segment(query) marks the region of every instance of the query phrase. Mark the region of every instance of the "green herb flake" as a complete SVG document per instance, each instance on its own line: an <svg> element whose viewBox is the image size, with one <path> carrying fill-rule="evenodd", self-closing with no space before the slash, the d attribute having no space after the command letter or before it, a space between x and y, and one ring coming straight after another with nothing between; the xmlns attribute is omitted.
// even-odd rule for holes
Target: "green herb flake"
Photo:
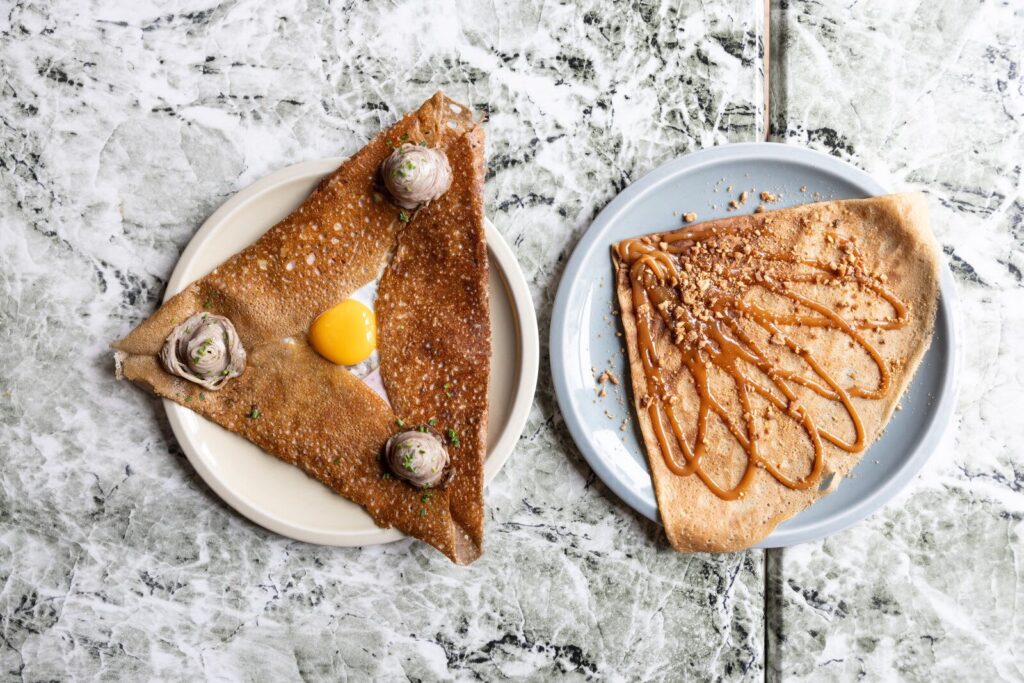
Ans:
<svg viewBox="0 0 1024 683"><path fill-rule="evenodd" d="M427 509L425 508L421 508L419 514L420 517L422 518L427 516Z"/></svg>
<svg viewBox="0 0 1024 683"><path fill-rule="evenodd" d="M432 427L433 427L437 425L437 419L432 417L428 421L428 425Z"/></svg>
<svg viewBox="0 0 1024 683"><path fill-rule="evenodd" d="M213 340L207 337L200 345L196 350L196 354L193 358L194 362L198 362L198 359L203 357L209 349L213 342Z"/></svg>
<svg viewBox="0 0 1024 683"><path fill-rule="evenodd" d="M402 456L402 461L401 466L406 470L410 472L414 472L415 471L413 467L414 455L413 453L407 453Z"/></svg>
<svg viewBox="0 0 1024 683"><path fill-rule="evenodd" d="M434 493L432 492L427 492L423 494L422 494L420 498L421 502L425 504L433 497Z"/></svg>
<svg viewBox="0 0 1024 683"><path fill-rule="evenodd" d="M404 223L407 223L412 219L409 213L403 210L399 215L399 220Z"/></svg>
<svg viewBox="0 0 1024 683"><path fill-rule="evenodd" d="M447 397L451 398L454 394L451 390L451 384L446 382L443 386L444 392Z"/></svg>
<svg viewBox="0 0 1024 683"><path fill-rule="evenodd" d="M261 412L255 404L253 404L247 416L250 419L259 419L262 414Z"/></svg>
<svg viewBox="0 0 1024 683"><path fill-rule="evenodd" d="M457 447L461 445L461 441L460 440L457 432L453 429L449 428L446 433L449 441L453 446Z"/></svg>
<svg viewBox="0 0 1024 683"><path fill-rule="evenodd" d="M190 402L193 400L193 396L192 395L188 395L185 400L187 401L185 402Z"/></svg>
<svg viewBox="0 0 1024 683"><path fill-rule="evenodd" d="M334 465L338 465L340 463L341 459L340 457L336 457L332 462Z"/></svg>
<svg viewBox="0 0 1024 683"><path fill-rule="evenodd" d="M422 147L427 147L428 145L427 141L425 139L418 144Z"/></svg>
<svg viewBox="0 0 1024 683"><path fill-rule="evenodd" d="M405 421L400 418L396 418L395 421L396 426L400 427L404 427L405 425Z"/></svg>
<svg viewBox="0 0 1024 683"><path fill-rule="evenodd" d="M206 398L206 396L204 392L200 392L199 395L200 400L205 400Z"/></svg>
<svg viewBox="0 0 1024 683"><path fill-rule="evenodd" d="M387 480L393 479L390 473L386 471L382 473L381 478Z"/></svg>
<svg viewBox="0 0 1024 683"><path fill-rule="evenodd" d="M210 308L212 304L212 299L208 297L204 302L203 307L206 308Z"/></svg>
<svg viewBox="0 0 1024 683"><path fill-rule="evenodd" d="M420 432L427 432L428 430L427 426L422 424L418 426L417 425L416 430Z"/></svg>
<svg viewBox="0 0 1024 683"><path fill-rule="evenodd" d="M400 141L404 142L408 141L409 137L409 133L403 133L400 137Z"/></svg>

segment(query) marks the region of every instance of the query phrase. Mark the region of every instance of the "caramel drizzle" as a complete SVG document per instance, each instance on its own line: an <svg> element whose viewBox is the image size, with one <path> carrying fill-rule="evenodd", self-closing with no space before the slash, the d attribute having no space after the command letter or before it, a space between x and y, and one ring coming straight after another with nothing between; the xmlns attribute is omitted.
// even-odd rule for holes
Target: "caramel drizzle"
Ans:
<svg viewBox="0 0 1024 683"><path fill-rule="evenodd" d="M789 489L804 490L816 484L823 470L823 440L851 454L865 449L865 430L851 398L878 399L887 394L892 376L878 350L860 333L865 330L890 330L905 327L908 317L907 307L875 276L860 268L861 254L852 240L827 231L826 238L854 257L842 266L788 254L747 251L747 256L763 263L807 267L811 272L795 272L782 281L770 275L754 277L729 265L727 275L741 285L738 295L715 288L702 298L711 314L698 319L691 308L681 304L681 255L711 237L735 234L740 229L698 225L651 237L630 239L617 244L616 252L628 269L636 318L637 344L646 382L647 396L640 399L641 408L646 410L668 469L678 476L697 475L714 494L729 501L743 496L759 466ZM794 326L815 327L840 331L861 347L878 367L878 386L843 388L809 351L798 344L781 329ZM802 426L815 450L809 474L795 479L784 474L760 452L751 401L752 395L758 395ZM672 405L677 401L665 383L651 333L654 311L658 311L669 330L682 321L684 328L697 333L674 341L692 378L699 398L695 444L689 445ZM823 276L829 282L851 282L883 299L896 315L882 320L846 320L831 308L790 288L793 283L823 283ZM747 466L738 484L730 489L716 482L701 466L711 417L715 415L746 452ZM817 425L813 415L800 403L792 385L802 386L827 399L840 403L854 425L855 437L852 443ZM744 317L770 334L773 344L777 338L814 372L811 376L777 367L754 339L743 331L738 321ZM713 365L735 381L744 423L738 425L710 391L709 371ZM797 313L776 313L742 300L744 292L755 285L795 303ZM749 376L744 368L748 364L759 369L772 382L770 387ZM666 422L677 448L673 448L666 430ZM673 453L680 450L682 462ZM671 320L673 310L680 319Z"/></svg>

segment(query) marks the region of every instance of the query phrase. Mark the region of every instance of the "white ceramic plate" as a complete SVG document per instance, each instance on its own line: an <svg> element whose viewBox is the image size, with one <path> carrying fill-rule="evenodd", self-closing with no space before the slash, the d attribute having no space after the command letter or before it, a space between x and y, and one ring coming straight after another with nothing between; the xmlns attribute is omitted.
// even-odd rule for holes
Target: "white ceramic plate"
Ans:
<svg viewBox="0 0 1024 683"><path fill-rule="evenodd" d="M390 542L405 537L399 530L378 528L362 508L337 495L296 468L269 455L247 441L175 403L163 401L174 432L190 462L203 479L226 503L255 523L287 537L313 543L343 546L358 546ZM490 483L511 454L525 424L534 394L538 372L539 344L535 314L529 289L513 253L489 220L486 225L490 264L490 299L492 334L492 356L487 460L484 469L485 483ZM244 189L218 209L197 232L185 250L168 283L165 300L259 238L269 228L294 210L311 192L321 178L337 168L344 159L334 158L297 164L278 171Z"/></svg>
<svg viewBox="0 0 1024 683"><path fill-rule="evenodd" d="M641 438L635 427L620 432L619 424L633 413L633 400L627 388L629 372L613 323L614 295L610 245L625 238L680 226L682 213L695 211L701 221L728 216L727 203L743 190L770 190L782 197L771 209L822 200L863 197L885 194L887 190L862 171L834 157L790 145L758 143L727 145L698 151L670 161L629 186L604 208L577 245L564 271L554 305L551 328L551 366L556 395L568 429L591 467L620 498L646 517L659 522L655 496ZM848 527L877 510L906 486L938 446L953 414L957 384L956 290L947 268L942 267L940 304L932 343L902 401L904 409L894 415L885 430L837 490L778 526L758 547L781 547L818 539ZM604 399L595 399L595 380L590 368L609 368L625 381ZM758 204L754 193L741 212L750 212Z"/></svg>

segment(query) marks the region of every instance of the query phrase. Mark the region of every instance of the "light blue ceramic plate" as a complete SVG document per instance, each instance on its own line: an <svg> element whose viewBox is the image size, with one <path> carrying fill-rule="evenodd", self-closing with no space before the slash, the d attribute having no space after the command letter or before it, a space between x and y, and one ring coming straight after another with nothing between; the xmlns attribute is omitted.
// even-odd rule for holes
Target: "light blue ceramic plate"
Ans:
<svg viewBox="0 0 1024 683"><path fill-rule="evenodd" d="M631 418L632 402L623 342L617 335L610 245L627 237L678 227L684 212L697 212L699 221L731 215L726 204L743 190L756 190L740 211L749 212L757 205L757 193L765 189L783 196L771 209L829 199L857 198L884 194L888 191L864 172L833 157L802 148L778 144L756 143L721 146L689 154L663 165L627 188L607 205L580 240L562 276L555 303L551 331L551 365L558 402L571 435L592 468L619 497L643 515L658 522L656 502L642 443ZM951 275L943 267L940 304L933 341L907 393L881 439L870 448L852 474L832 493L780 526L759 547L782 547L821 538L853 525L882 506L911 480L937 447L953 413L957 379L955 292ZM594 376L609 367L623 381L603 398L596 395Z"/></svg>

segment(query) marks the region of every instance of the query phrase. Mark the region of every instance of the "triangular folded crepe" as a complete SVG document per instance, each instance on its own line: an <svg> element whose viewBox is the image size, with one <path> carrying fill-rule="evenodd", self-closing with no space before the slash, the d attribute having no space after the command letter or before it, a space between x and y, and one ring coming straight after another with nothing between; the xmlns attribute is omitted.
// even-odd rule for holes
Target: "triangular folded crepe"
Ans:
<svg viewBox="0 0 1024 683"><path fill-rule="evenodd" d="M826 202L714 221L620 242L613 249L618 295L628 349L634 399L662 518L670 543L679 551L736 551L766 538L776 526L833 489L883 430L931 341L938 299L938 253L928 225L924 198L916 193L859 200Z"/></svg>
<svg viewBox="0 0 1024 683"><path fill-rule="evenodd" d="M383 132L333 172L296 211L266 232L259 240L171 299L115 346L119 374L193 410L305 472L366 509L380 526L393 526L434 546L456 562L468 563L480 556L483 540L483 461L485 457L490 344L487 260L483 229L483 132L467 108L438 94ZM325 360L310 347L306 335L314 318L375 278L398 247L379 284L377 307L381 375L391 406L345 368ZM248 356L244 373L213 392L167 373L157 357L166 338L179 323L200 312L225 316L233 322ZM452 185L443 196L411 215L393 204L378 183L378 168L394 148L407 140L444 150L452 169ZM445 487L425 492L389 475L379 456L388 438L403 426L430 421L437 433L449 435L453 475Z"/></svg>

